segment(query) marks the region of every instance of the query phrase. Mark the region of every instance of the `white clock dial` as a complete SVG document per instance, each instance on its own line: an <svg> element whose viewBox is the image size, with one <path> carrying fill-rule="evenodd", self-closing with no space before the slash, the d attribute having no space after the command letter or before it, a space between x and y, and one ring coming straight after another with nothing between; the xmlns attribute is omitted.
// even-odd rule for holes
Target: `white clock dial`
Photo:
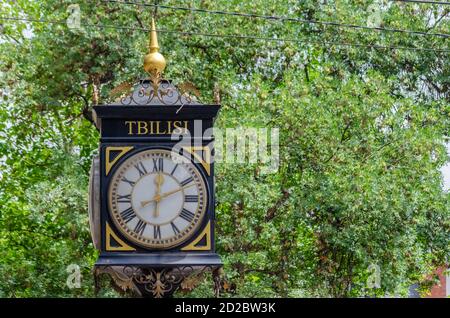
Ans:
<svg viewBox="0 0 450 318"><path fill-rule="evenodd" d="M149 248L169 248L180 244L190 237L196 230L201 222L205 213L207 202L206 186L199 172L195 166L184 158L167 150L159 149L153 149L140 152L132 156L122 163L113 176L109 188L109 204L111 216L115 224L128 239L142 246Z"/></svg>

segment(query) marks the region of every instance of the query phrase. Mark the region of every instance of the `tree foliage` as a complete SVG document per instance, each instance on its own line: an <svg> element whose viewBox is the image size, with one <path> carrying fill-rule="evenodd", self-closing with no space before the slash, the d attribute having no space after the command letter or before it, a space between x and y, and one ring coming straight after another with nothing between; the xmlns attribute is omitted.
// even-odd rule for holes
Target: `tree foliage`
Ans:
<svg viewBox="0 0 450 318"><path fill-rule="evenodd" d="M439 170L447 160L444 143L449 133L449 73L447 52L365 47L371 45L432 48L448 50L448 40L442 37L346 28L316 24L218 15L112 3L98 0L77 2L81 10L81 29L69 29L65 23L71 1L58 0L38 1L15 0L0 3L0 16L58 21L63 23L32 23L0 20L0 106L0 179L0 295L10 297L49 296L94 296L94 289L90 271L97 255L90 240L87 212L87 183L90 160L97 150L98 133L92 124L91 105L108 101L110 91L122 82L142 76L142 58L146 51L148 34L140 29L148 26L151 15L156 13L159 28L196 33L234 34L295 39L299 41L273 41L234 37L212 37L164 32L159 33L161 51L169 62L165 77L178 82L190 81L200 89L204 101L213 100L213 90L221 97L222 109L216 125L220 127L271 127L280 129L280 167L277 173L263 175L256 164L217 164L217 251L224 257L226 281L236 285L236 295L249 297L262 296L381 296L389 294L405 295L410 284L424 281L434 268L448 261L450 249L450 196L442 190L442 177ZM182 3L168 0L160 4L207 9L294 17L303 19L365 25L373 18L369 9L379 9L379 26L442 33L448 32L448 9L444 7L382 1L186 1ZM66 284L68 264L78 264L83 271L82 289L69 289ZM373 263L381 269L381 287L369 290L367 283ZM204 283L191 296L212 296L212 290ZM116 295L107 288L105 296ZM104 26L126 26L121 29Z"/></svg>

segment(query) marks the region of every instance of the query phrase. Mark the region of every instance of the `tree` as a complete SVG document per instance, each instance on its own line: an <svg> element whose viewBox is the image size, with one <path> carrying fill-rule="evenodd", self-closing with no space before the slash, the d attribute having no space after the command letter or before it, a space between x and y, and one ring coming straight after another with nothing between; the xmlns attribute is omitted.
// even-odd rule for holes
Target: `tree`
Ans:
<svg viewBox="0 0 450 318"><path fill-rule="evenodd" d="M255 38L215 37L160 32L161 51L169 62L165 78L196 83L204 100L213 99L213 90L220 94L222 107L217 126L221 128L239 126L280 128L280 165L278 173L262 174L257 165L217 164L217 219L218 252L224 257L226 279L237 286L238 296L379 296L396 293L404 296L410 283L421 282L436 267L449 260L450 220L449 195L442 190L439 168L448 160L443 144L448 133L449 113L448 51L448 44L442 36L338 27L323 24L229 16L158 8L156 15L159 28L196 33L235 34L292 39L297 41L262 41ZM3 296L93 296L94 292L89 272L96 256L89 237L87 221L87 178L91 158L97 151L98 133L91 123L91 105L108 101L114 87L139 75L147 43L147 32L140 30L148 25L155 8L100 1L80 1L81 29L69 29L66 23L70 1L17 1L1 3L1 16L46 20L60 23L3 20L0 46L1 120L0 252L0 272L5 279L0 289ZM195 8L295 17L302 20L337 21L344 24L367 25L368 19L384 28L418 30L430 33L446 33L448 9L438 6L388 2L324 1L317 5L316 1L191 1L185 5ZM80 264L83 277L82 289L69 289L65 286L67 265ZM380 289L367 289L372 264L380 267ZM374 44L384 46L432 48L436 51L366 47ZM212 291L204 285L193 293L198 296L212 296ZM380 19L372 19L366 11L379 7ZM174 1L164 1L164 5L176 5ZM105 26L127 26L121 29Z"/></svg>

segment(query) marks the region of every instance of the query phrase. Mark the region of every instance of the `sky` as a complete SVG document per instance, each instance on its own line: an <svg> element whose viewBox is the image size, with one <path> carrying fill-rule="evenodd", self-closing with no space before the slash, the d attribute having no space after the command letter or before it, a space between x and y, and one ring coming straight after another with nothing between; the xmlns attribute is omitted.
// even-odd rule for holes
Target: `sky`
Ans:
<svg viewBox="0 0 450 318"><path fill-rule="evenodd" d="M450 162L447 162L447 163L441 170L443 174L444 180L444 188L447 192L450 188ZM450 143L447 143L447 151L450 158Z"/></svg>

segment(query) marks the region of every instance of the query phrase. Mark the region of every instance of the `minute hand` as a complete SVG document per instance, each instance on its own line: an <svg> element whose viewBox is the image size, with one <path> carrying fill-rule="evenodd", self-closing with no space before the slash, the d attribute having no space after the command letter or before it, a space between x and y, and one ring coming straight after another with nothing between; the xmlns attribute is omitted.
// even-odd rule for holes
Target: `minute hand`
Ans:
<svg viewBox="0 0 450 318"><path fill-rule="evenodd" d="M180 191L193 186L195 184L193 184L183 187L181 187L175 190L170 191L160 195L160 199L164 198Z"/></svg>
<svg viewBox="0 0 450 318"><path fill-rule="evenodd" d="M194 185L194 184L187 186L176 189L177 190L170 191L160 195L156 195L153 199L147 201L143 201L141 202L141 206L144 206L148 204L149 203L157 201L158 202L163 198L164 198L178 192L182 190L190 187Z"/></svg>

